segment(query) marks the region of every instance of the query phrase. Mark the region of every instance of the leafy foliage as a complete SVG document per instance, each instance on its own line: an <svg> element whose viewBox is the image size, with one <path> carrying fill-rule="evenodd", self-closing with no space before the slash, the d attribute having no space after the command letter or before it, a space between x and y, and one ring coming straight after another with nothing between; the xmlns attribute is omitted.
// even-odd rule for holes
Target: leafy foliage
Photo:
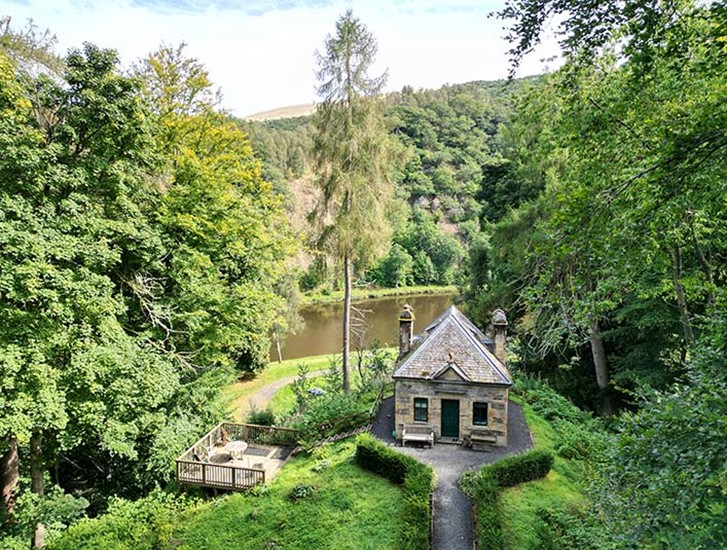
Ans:
<svg viewBox="0 0 727 550"><path fill-rule="evenodd" d="M134 77L120 75L116 53L88 45L65 58L65 74L56 78L13 62L0 50L0 165L0 386L0 433L19 441L22 473L26 474L28 440L42 441L43 460L64 490L82 490L94 512L104 508L107 494L132 495L172 480L174 458L196 438L202 426L216 422L224 412L217 397L233 372L255 371L267 362L268 332L279 314L281 300L273 291L282 274L279 262L290 249L280 200L260 176L260 168L243 133L217 109L204 68L177 50L163 49ZM41 521L52 524L48 495L40 500ZM33 471L34 480L42 480L42 472Z"/></svg>
<svg viewBox="0 0 727 550"><path fill-rule="evenodd" d="M727 391L727 378L723 367L727 362L724 336L723 332L706 341L681 382L664 391L651 390L642 394L640 411L622 416L619 423L619 432L608 461L604 462L599 485L594 489L597 510L605 512L607 533L614 538L615 544L654 547L665 545L676 547L707 548L719 547L727 543L727 530L723 521L727 488L724 466L727 459L727 444L723 436L727 423L727 410L724 397Z"/></svg>
<svg viewBox="0 0 727 550"><path fill-rule="evenodd" d="M143 498L135 501L120 499L112 499L106 513L96 519L83 519L72 526L59 538L48 545L49 550L111 548L120 550L129 549L150 550L167 546L176 522L181 513L192 508L195 504L182 496L176 496L160 491L156 491Z"/></svg>
<svg viewBox="0 0 727 550"><path fill-rule="evenodd" d="M249 413L246 420L248 423L253 424L267 426L272 426L276 424L276 418L274 413L270 408L266 408L260 410L252 409Z"/></svg>
<svg viewBox="0 0 727 550"><path fill-rule="evenodd" d="M294 485L288 494L290 500L295 501L311 497L315 492L316 490L314 486L306 483L298 483Z"/></svg>
<svg viewBox="0 0 727 550"><path fill-rule="evenodd" d="M475 515L475 527L478 544L483 548L506 548L507 544L503 538L502 527L502 512L499 500L501 489L541 478L547 475L553 465L553 455L548 451L537 449L522 454L506 457L490 465L486 465L478 472L474 471L466 472L461 477L459 482L461 489L474 501Z"/></svg>
<svg viewBox="0 0 727 550"><path fill-rule="evenodd" d="M698 444L700 429L716 437L724 410L715 396L724 392L709 357L724 365L723 325L726 243L720 222L725 216L725 154L724 63L725 9L717 4L638 2L593 6L571 2L509 2L501 15L513 18L513 56L518 57L535 44L546 21L556 15L568 63L563 70L543 80L525 100L526 108L511 137L529 139L534 145L524 152L509 148L513 176L542 186L542 195L501 219L477 253L490 267L477 270L477 293L495 290L494 300L507 299L518 328L526 370L538 373L572 391L595 366L599 398L615 394L628 409L617 423L621 430L607 445L590 440L577 423L560 424L557 448L564 456L587 458L600 447L592 488L597 508L579 528L569 531L578 521L550 515L555 542L600 540L600 547L711 547L724 545L724 531L714 514L724 514L717 500L724 497L722 474L723 446ZM489 300L479 296L473 300L485 312ZM544 125L529 117L543 112Z"/></svg>

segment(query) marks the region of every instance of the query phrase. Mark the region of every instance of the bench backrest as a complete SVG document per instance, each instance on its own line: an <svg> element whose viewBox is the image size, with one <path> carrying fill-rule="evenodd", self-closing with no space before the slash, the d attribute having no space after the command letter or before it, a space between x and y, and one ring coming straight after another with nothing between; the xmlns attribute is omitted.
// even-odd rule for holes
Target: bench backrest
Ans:
<svg viewBox="0 0 727 550"><path fill-rule="evenodd" d="M428 426L412 425L405 425L404 428L407 432L417 434L428 434L432 432L432 428Z"/></svg>

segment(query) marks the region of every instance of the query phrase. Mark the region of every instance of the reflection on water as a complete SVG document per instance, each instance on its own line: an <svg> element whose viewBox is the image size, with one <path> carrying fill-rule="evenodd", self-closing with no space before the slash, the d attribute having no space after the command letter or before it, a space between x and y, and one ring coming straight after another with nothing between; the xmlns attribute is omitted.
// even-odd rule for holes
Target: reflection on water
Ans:
<svg viewBox="0 0 727 550"><path fill-rule="evenodd" d="M354 306L363 314L365 335L365 346L377 340L384 346L398 346L398 314L405 303L409 303L414 309L415 316L414 333L421 332L426 326L452 304L457 295L424 295L391 297L355 302ZM288 336L282 349L283 360L315 355L337 353L341 351L342 311L342 303L311 305L299 312L305 321L305 327L297 334ZM277 359L275 352L271 350L271 360ZM355 346L355 341L352 335L352 350Z"/></svg>

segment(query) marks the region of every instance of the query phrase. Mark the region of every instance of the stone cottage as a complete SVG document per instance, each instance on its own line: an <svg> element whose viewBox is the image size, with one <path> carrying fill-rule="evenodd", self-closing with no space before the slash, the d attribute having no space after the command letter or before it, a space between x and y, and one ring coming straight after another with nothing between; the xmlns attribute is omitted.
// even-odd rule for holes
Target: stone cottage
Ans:
<svg viewBox="0 0 727 550"><path fill-rule="evenodd" d="M507 445L508 407L508 394L512 381L505 364L507 321L504 311L497 309L493 315L493 339L489 338L453 305L415 337L413 327L415 319L413 310L407 304L399 315L399 356L393 376L395 383L395 436L403 442L434 442L463 443L479 449Z"/></svg>

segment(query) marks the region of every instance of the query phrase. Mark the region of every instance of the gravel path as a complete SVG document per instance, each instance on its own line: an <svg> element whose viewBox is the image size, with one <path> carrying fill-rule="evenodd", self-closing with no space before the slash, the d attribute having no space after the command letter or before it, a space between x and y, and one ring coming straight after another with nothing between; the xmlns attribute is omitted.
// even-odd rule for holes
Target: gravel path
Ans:
<svg viewBox="0 0 727 550"><path fill-rule="evenodd" d="M405 447L398 446L392 436L394 425L394 402L392 397L383 402L372 431L375 436L391 446L397 445L397 451L404 453L432 466L438 478L433 497L433 550L471 550L474 546L473 527L470 500L458 487L458 479L464 471L480 467L484 464L491 463L505 456L522 452L532 447L532 440L522 412L522 407L511 402L508 407L508 448L499 447L490 452L473 451L460 445L436 444L432 449L409 446Z"/></svg>
<svg viewBox="0 0 727 550"><path fill-rule="evenodd" d="M240 409L240 414L243 419L246 415L246 413L253 409L258 410L264 409L277 391L283 387L293 382L297 377L297 375L287 376L262 387L248 397L247 403L242 405ZM308 380L324 375L328 370L321 370L307 373Z"/></svg>

